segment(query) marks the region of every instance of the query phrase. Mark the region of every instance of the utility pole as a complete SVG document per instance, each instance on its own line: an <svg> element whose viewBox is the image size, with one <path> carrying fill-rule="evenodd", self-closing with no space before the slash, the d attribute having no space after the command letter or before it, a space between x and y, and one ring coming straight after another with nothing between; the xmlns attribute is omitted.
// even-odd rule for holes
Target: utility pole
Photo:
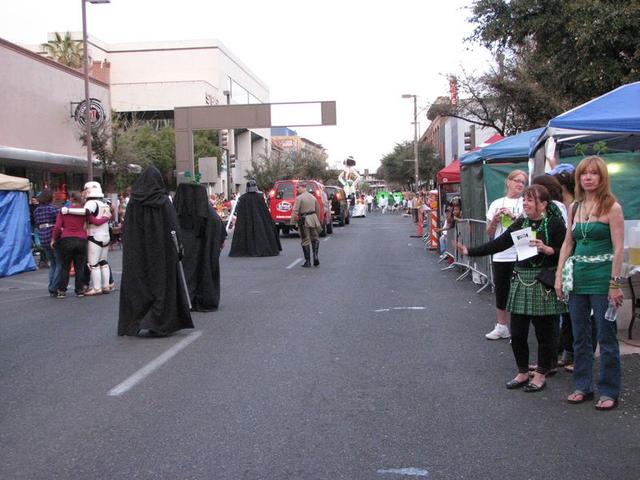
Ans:
<svg viewBox="0 0 640 480"><path fill-rule="evenodd" d="M415 191L418 192L419 178L419 167L418 144L418 133L417 110L417 95L413 94L403 94L401 98L413 98L414 106L413 120L414 128L414 146L415 180Z"/></svg>

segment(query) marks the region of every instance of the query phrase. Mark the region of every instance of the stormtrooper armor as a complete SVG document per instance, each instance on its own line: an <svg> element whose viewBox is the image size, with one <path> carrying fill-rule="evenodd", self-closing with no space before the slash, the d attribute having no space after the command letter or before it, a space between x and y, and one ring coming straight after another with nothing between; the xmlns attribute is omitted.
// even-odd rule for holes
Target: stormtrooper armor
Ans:
<svg viewBox="0 0 640 480"><path fill-rule="evenodd" d="M110 271L107 260L110 238L108 221L99 225L92 222L95 219L111 218L111 207L105 202L101 186L98 182L92 181L85 184L85 192L87 200L84 206L84 211L87 215L87 232L88 238L87 255L88 261L91 271L91 280L92 288L85 294L90 295L96 295L102 293L109 293L111 290L109 284Z"/></svg>

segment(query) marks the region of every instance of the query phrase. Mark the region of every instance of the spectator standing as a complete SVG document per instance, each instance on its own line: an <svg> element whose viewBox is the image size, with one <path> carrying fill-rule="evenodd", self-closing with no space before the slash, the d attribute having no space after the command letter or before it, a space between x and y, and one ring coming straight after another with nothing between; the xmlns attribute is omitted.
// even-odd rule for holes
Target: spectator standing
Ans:
<svg viewBox="0 0 640 480"><path fill-rule="evenodd" d="M57 298L65 298L69 279L69 271L72 261L75 271L75 295L83 298L88 282L85 273L85 266L87 262L87 246L86 215L64 215L60 213L57 217L52 240L52 246L57 243L60 259L60 268L59 281L57 287ZM72 192L70 197L71 201L71 208L81 208L82 197L78 192ZM109 217L96 220L104 224L109 221Z"/></svg>
<svg viewBox="0 0 640 480"><path fill-rule="evenodd" d="M368 193L366 196L367 212L370 213L372 212L373 204L374 197L370 194L372 193Z"/></svg>
<svg viewBox="0 0 640 480"><path fill-rule="evenodd" d="M505 181L505 196L493 201L490 205L486 215L487 221L487 233L490 238L499 238L505 231L522 212L523 204L521 196L529 177L523 170L514 170L507 177ZM493 330L485 335L488 340L495 340L510 337L508 322L509 316L506 307L511 278L516 259L516 251L514 246L493 255L492 260L493 277L494 281L497 322Z"/></svg>
<svg viewBox="0 0 640 480"><path fill-rule="evenodd" d="M525 392L539 392L546 387L546 375L556 366L558 315L567 311L566 305L557 298L553 288L542 283L539 275L545 270L550 271L556 267L566 228L556 209L547 209L551 201L545 186L533 185L524 191L523 207L526 217L520 217L507 228L502 235L483 245L474 248L458 247L463 254L471 256L479 256L493 254L513 246L512 232L527 228L536 233L529 244L537 249L537 255L516 262L508 294L507 309L511 314L511 344L518 370L516 377L505 384L507 389L515 389L523 387ZM533 378L529 381L529 359L528 332L530 323L533 323L538 343L538 361Z"/></svg>
<svg viewBox="0 0 640 480"><path fill-rule="evenodd" d="M575 171L576 188L575 193L577 207L571 209L569 221L573 228L568 228L560 256L555 284L556 293L561 298L568 295L574 338L574 375L575 390L566 400L572 404L579 404L594 397L593 372L593 349L591 331L591 311L595 318L600 355L600 375L597 385L599 395L596 410L611 410L617 406L621 388L621 368L615 316L608 319L604 317L608 307L618 308L622 304L623 294L620 288L623 251L624 221L622 208L611 193L606 164L599 156L591 156L582 160Z"/></svg>
<svg viewBox="0 0 640 480"><path fill-rule="evenodd" d="M44 189L37 198L39 205L34 211L34 219L42 250L49 265L48 288L49 295L52 297L57 297L57 288L59 280L59 259L57 250L52 247L51 242L57 216L59 212L58 208L52 205L52 194L50 190Z"/></svg>

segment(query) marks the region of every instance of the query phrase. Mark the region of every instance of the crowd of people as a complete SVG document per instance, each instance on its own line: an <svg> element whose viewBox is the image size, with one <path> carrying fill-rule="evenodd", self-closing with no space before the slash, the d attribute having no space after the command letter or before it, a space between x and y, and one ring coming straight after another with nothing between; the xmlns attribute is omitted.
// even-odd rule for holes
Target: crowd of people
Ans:
<svg viewBox="0 0 640 480"><path fill-rule="evenodd" d="M533 178L530 187L525 187L529 178L523 171L515 170L506 179L505 196L493 202L487 212L487 232L492 240L482 245L471 247L458 243L457 248L463 255L474 256L493 255L497 321L495 328L485 336L491 340L510 337L517 370L515 377L505 383L507 389L522 389L526 392L539 392L546 387L548 377L554 374L560 366L573 373L575 389L566 399L569 404L578 404L593 399L596 389L600 395L594 407L599 410L611 410L617 406L621 388L621 369L615 312L622 304L621 276L624 232L624 222L622 208L611 192L606 164L599 156L584 158L574 170L572 165L561 164L549 173ZM534 326L538 347L536 365L529 365L528 331L530 323ZM533 255L519 254L514 245L518 238L528 239L528 245L536 250ZM599 345L600 363L598 382L594 382L593 367L595 347Z"/></svg>
<svg viewBox="0 0 640 480"><path fill-rule="evenodd" d="M485 337L491 341L510 337L517 374L505 384L507 389L533 393L546 389L547 379L561 367L573 373L575 389L566 399L572 405L592 399L598 390L597 410L615 409L621 391L621 369L614 312L624 299L620 288L624 231L623 210L611 192L606 164L598 156L584 158L576 168L563 163L550 172L531 179L523 170L514 170L505 179L505 195L490 203L486 214L488 242L474 247L455 242L460 254L471 257L491 255L495 290L496 325ZM194 328L190 312L217 310L220 299L219 259L227 234L218 209L235 212L237 218L230 253L231 257L277 256L282 249L277 229L269 213L264 196L253 180L248 183L246 193L227 202L217 196L208 197L203 185L180 184L174 198L169 197L159 170L149 166L138 178L129 195L122 196L116 213L105 200L99 182L88 182L83 193L71 193L68 206L54 207L49 190L41 192L33 216L42 250L50 266L48 287L50 295L64 299L72 263L75 270L75 294L81 296L109 293L114 286L107 258L110 239L109 226L117 218L123 222L123 266L118 335L167 335L183 328ZM318 266L319 203L301 184L292 212L292 220L299 227L305 267ZM428 203L425 191L415 195L403 195L397 203L418 222ZM352 206L369 212L378 209L384 214L395 195L374 196L361 194ZM437 230L442 233L454 229L461 216L460 198L455 198L445 207L445 223ZM537 340L537 360L531 365L528 338L531 323ZM596 383L593 378L593 357L597 345L600 349L600 377ZM524 237L532 251L525 255L515 243Z"/></svg>

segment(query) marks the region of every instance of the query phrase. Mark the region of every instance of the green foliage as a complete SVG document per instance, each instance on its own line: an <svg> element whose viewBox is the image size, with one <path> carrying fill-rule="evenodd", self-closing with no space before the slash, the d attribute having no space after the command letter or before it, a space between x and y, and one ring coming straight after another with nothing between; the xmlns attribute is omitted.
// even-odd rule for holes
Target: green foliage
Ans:
<svg viewBox="0 0 640 480"><path fill-rule="evenodd" d="M381 162L381 166L378 171L378 176L382 176L388 184L396 184L410 188L415 182L415 163L412 142L407 141L401 144L396 144L392 152L384 156ZM419 177L421 181L427 181L435 179L435 175L441 167L440 163L436 158L433 149L430 145L420 144L418 155Z"/></svg>
<svg viewBox="0 0 640 480"><path fill-rule="evenodd" d="M255 179L260 189L264 191L268 190L274 185L275 181L280 180L297 178L304 179L315 179L325 182L333 178L337 178L339 173L334 170L327 170L326 155L322 154L311 154L306 152L304 158L298 158L286 153L272 152L272 155L268 157L263 155L260 156L258 161L252 161L252 166L245 176L246 179Z"/></svg>
<svg viewBox="0 0 640 480"><path fill-rule="evenodd" d="M255 179L259 189L263 191L269 191L277 180L289 179L293 177L287 158L278 154L269 156L260 156L259 160L252 160L252 167L247 173L245 177L247 180L251 179Z"/></svg>
<svg viewBox="0 0 640 480"><path fill-rule="evenodd" d="M62 37L60 33L56 32L54 40L41 44L46 56L60 63L73 68L82 68L83 64L84 50L82 42L72 39L70 33L66 32Z"/></svg>
<svg viewBox="0 0 640 480"><path fill-rule="evenodd" d="M640 80L640 2L624 0L567 0L562 2L550 0L473 0L470 20L476 27L470 39L487 47L494 53L495 65L483 75L463 75L461 93L475 99L472 103L460 106L457 112L448 112L471 120L475 116L481 125L495 123L502 134L509 134L543 125L550 118L626 83Z"/></svg>

